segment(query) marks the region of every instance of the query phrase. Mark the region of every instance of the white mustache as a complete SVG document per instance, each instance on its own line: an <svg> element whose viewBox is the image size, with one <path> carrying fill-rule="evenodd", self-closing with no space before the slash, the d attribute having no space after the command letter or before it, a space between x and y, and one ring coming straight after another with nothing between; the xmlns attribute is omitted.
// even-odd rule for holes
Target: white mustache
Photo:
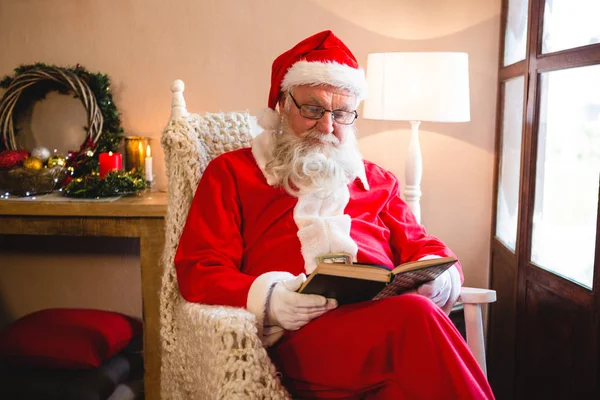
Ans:
<svg viewBox="0 0 600 400"><path fill-rule="evenodd" d="M316 130L310 130L305 133L302 137L305 139L313 139L318 141L324 144L332 144L337 146L341 143L339 139L332 133L327 134L320 132Z"/></svg>
<svg viewBox="0 0 600 400"><path fill-rule="evenodd" d="M324 144L332 144L338 146L341 144L340 140L332 133L325 133L321 132L316 129L312 129L302 134L302 139L313 139L318 141Z"/></svg>

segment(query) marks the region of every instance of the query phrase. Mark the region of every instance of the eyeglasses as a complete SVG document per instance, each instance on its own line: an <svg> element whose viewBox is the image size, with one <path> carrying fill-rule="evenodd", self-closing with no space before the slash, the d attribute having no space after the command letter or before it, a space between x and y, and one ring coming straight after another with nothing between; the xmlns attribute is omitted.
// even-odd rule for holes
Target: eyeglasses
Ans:
<svg viewBox="0 0 600 400"><path fill-rule="evenodd" d="M288 92L290 97L295 105L299 110L300 115L308 119L314 120L318 120L322 118L325 114L327 112L331 113L333 119L336 123L344 125L351 125L358 117L357 111L332 110L328 110L320 106L314 105L305 104L299 105L296 100L293 96L291 92Z"/></svg>

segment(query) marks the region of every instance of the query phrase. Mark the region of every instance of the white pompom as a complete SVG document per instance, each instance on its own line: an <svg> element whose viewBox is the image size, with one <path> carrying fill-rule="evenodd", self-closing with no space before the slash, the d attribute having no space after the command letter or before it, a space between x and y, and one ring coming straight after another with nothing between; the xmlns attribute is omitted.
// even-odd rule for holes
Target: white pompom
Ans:
<svg viewBox="0 0 600 400"><path fill-rule="evenodd" d="M257 114L257 121L260 126L266 130L276 130L280 128L281 118L280 114L276 111L270 108L264 108L259 110Z"/></svg>

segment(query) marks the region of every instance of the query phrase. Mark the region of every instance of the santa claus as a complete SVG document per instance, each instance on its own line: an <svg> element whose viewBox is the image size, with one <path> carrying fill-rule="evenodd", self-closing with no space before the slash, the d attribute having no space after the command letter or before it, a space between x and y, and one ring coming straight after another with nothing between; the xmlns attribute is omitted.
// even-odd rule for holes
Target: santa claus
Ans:
<svg viewBox="0 0 600 400"><path fill-rule="evenodd" d="M447 316L458 296L462 280L461 265L456 264L436 279L419 287L415 293L338 307L335 300L316 295L302 294L295 292L317 265L317 257L330 253L350 253L354 261L393 267L401 263L432 257L455 256L444 243L426 232L400 197L397 179L389 172L362 158L357 146L354 122L358 116L357 108L367 91L365 76L352 53L331 31L324 31L302 41L274 61L267 113L258 122L266 129L254 141L252 148L225 153L210 163L200 181L180 242L175 259L179 287L183 297L190 302L244 307L256 315L262 340L283 377L284 384L293 395L305 398L450 399L487 399L493 396L485 377L460 335Z"/></svg>

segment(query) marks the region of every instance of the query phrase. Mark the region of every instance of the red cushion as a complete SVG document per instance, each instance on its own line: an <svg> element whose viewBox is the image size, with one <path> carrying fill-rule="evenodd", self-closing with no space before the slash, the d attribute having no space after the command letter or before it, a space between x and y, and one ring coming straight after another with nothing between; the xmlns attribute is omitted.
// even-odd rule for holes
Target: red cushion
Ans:
<svg viewBox="0 0 600 400"><path fill-rule="evenodd" d="M97 367L105 360L123 349L133 337L141 333L142 325L139 321L115 312L87 309L45 309L25 316L16 321L0 334L0 358L6 363L29 366L79 369Z"/></svg>

